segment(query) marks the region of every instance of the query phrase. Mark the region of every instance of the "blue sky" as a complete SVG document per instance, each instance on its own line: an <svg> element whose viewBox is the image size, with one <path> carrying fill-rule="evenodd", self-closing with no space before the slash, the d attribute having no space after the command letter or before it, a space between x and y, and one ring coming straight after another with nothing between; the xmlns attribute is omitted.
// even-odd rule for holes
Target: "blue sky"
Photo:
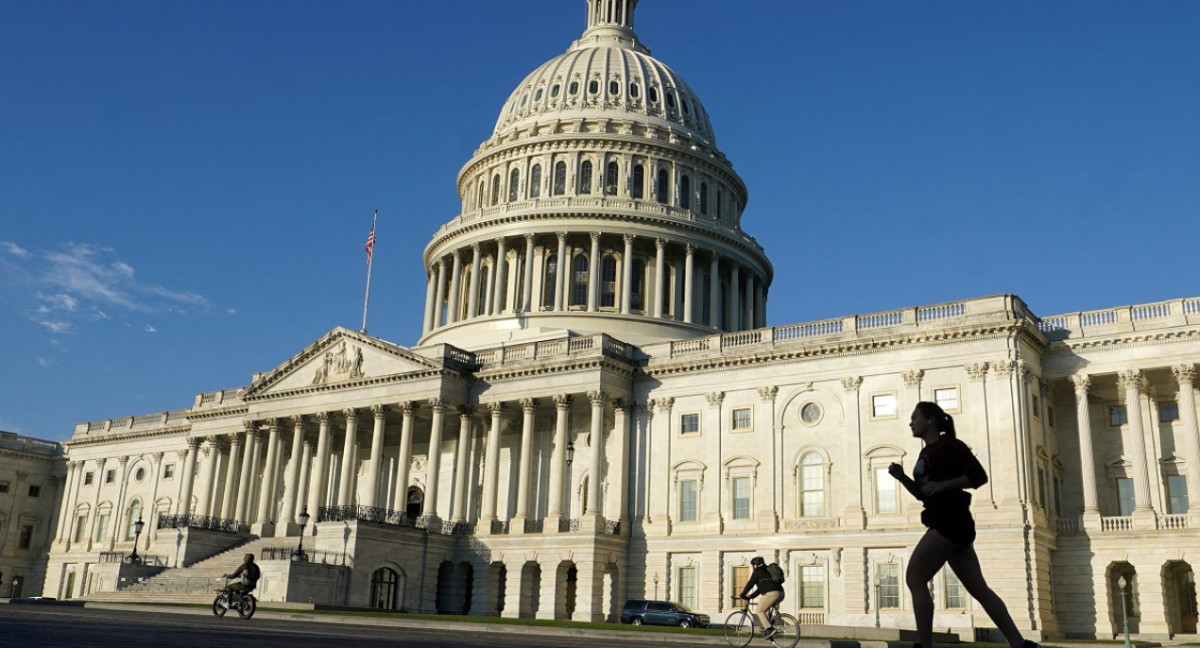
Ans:
<svg viewBox="0 0 1200 648"><path fill-rule="evenodd" d="M365 272L363 245L375 208L380 214L369 324L370 333L406 346L417 342L425 295L420 253L437 227L457 214L456 173L490 132L504 100L529 71L565 50L585 28L584 0L414 2L408 1L103 2L10 2L0 16L0 430L65 440L76 423L190 407L195 393L247 385L253 372L271 369L335 326L360 327ZM655 55L682 75L705 102L721 146L750 189L743 227L762 242L775 265L767 322L773 326L1012 291L1044 315L1195 296L1200 201L1200 2L764 0L642 0L636 30Z"/></svg>

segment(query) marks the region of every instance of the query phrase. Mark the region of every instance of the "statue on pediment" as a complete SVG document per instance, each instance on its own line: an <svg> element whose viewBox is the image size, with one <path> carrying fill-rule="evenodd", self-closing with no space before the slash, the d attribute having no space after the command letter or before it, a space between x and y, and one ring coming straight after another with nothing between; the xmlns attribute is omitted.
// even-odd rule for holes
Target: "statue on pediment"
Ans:
<svg viewBox="0 0 1200 648"><path fill-rule="evenodd" d="M322 359L322 364L316 368L312 385L325 384L332 381L342 381L364 377L363 366L364 359L361 347L354 347L352 356L347 341L343 340L335 350L326 351Z"/></svg>

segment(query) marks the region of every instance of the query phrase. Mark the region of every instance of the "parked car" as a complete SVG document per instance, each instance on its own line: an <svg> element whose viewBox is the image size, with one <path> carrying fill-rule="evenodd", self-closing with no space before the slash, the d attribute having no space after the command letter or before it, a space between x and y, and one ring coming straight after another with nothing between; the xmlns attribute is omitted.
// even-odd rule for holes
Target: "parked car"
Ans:
<svg viewBox="0 0 1200 648"><path fill-rule="evenodd" d="M707 615L696 613L682 604L666 601L633 599L627 601L623 607L620 619L622 623L629 623L635 625L657 625L676 626L685 628L694 627L704 628L710 626L710 619Z"/></svg>

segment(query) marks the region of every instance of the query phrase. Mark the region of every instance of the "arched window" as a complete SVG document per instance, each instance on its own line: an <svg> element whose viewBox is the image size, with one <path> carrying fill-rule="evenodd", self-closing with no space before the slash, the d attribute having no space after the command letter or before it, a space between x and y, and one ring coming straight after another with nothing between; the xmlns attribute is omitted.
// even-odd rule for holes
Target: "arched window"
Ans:
<svg viewBox="0 0 1200 648"><path fill-rule="evenodd" d="M614 307L617 284L617 259L610 255L603 258L601 264L601 307Z"/></svg>
<svg viewBox="0 0 1200 648"><path fill-rule="evenodd" d="M497 205L499 201L501 178L499 174L495 174L492 179L491 204L493 206Z"/></svg>
<svg viewBox="0 0 1200 648"><path fill-rule="evenodd" d="M399 578L397 573L389 568L381 568L372 573L371 586L370 607L377 609L391 610L396 609L396 595Z"/></svg>
<svg viewBox="0 0 1200 648"><path fill-rule="evenodd" d="M477 316L485 313L486 307L486 297L488 290L490 270L489 266L481 265L480 270L480 279L477 287L476 304L476 312L471 316Z"/></svg>
<svg viewBox="0 0 1200 648"><path fill-rule="evenodd" d="M680 179L680 207L684 209L690 209L690 177L687 175L682 175Z"/></svg>
<svg viewBox="0 0 1200 648"><path fill-rule="evenodd" d="M643 165L639 163L634 166L633 171L633 177L630 189L630 194L633 199L642 199L644 190L645 174Z"/></svg>
<svg viewBox="0 0 1200 648"><path fill-rule="evenodd" d="M644 262L640 259L634 259L632 266L632 276L628 279L630 283L631 297L631 308L634 310L644 310L645 269Z"/></svg>
<svg viewBox="0 0 1200 648"><path fill-rule="evenodd" d="M541 172L541 168L540 164L535 164L531 171L529 193L530 198L536 198L540 197Z"/></svg>
<svg viewBox="0 0 1200 648"><path fill-rule="evenodd" d="M421 517L423 511L424 493L422 489L416 486L410 486L407 492L405 513L409 520L415 520Z"/></svg>
<svg viewBox="0 0 1200 648"><path fill-rule="evenodd" d="M708 187L706 182L702 182L700 186L700 194L699 198L701 214L706 215L708 214Z"/></svg>
<svg viewBox="0 0 1200 648"><path fill-rule="evenodd" d="M554 171L554 180L553 195L565 195L566 171L566 166L565 162L560 161L555 164Z"/></svg>
<svg viewBox="0 0 1200 648"><path fill-rule="evenodd" d="M126 521L126 527L125 540L130 541L134 540L136 535L136 522L142 519L142 504L140 500L134 499L130 504L127 510Z"/></svg>
<svg viewBox="0 0 1200 648"><path fill-rule="evenodd" d="M551 255L546 259L543 285L542 305L547 308L553 307L557 290L558 268L558 261L556 255Z"/></svg>
<svg viewBox="0 0 1200 648"><path fill-rule="evenodd" d="M518 198L519 173L517 169L513 169L510 174L509 184L508 199L511 202L515 202Z"/></svg>
<svg viewBox="0 0 1200 648"><path fill-rule="evenodd" d="M665 169L659 169L658 174L656 190L656 201L662 204L669 204L669 194L668 190L669 186L669 180L668 171Z"/></svg>
<svg viewBox="0 0 1200 648"><path fill-rule="evenodd" d="M816 452L808 452L801 459L799 470L800 498L800 516L805 517L825 517L825 491L824 468L823 460L820 454Z"/></svg>
<svg viewBox="0 0 1200 648"><path fill-rule="evenodd" d="M717 188L716 195L716 216L719 220L722 216L722 210L723 194L721 190Z"/></svg>
<svg viewBox="0 0 1200 648"><path fill-rule="evenodd" d="M481 209L484 205L484 201L486 193L485 190L485 182L481 179L478 184L478 188L476 192L476 208Z"/></svg>
<svg viewBox="0 0 1200 648"><path fill-rule="evenodd" d="M580 254L575 256L572 262L572 271L571 300L570 305L575 306L586 306L588 289L589 261L586 255Z"/></svg>
<svg viewBox="0 0 1200 648"><path fill-rule="evenodd" d="M611 161L606 165L604 191L605 195L617 195L619 164L615 161Z"/></svg>
<svg viewBox="0 0 1200 648"><path fill-rule="evenodd" d="M578 194L585 195L591 193L592 175L592 163L589 161L583 161L580 167L580 171L578 187Z"/></svg>
<svg viewBox="0 0 1200 648"><path fill-rule="evenodd" d="M585 476L581 481L580 492L580 514L582 515L587 514L589 481L589 477Z"/></svg>

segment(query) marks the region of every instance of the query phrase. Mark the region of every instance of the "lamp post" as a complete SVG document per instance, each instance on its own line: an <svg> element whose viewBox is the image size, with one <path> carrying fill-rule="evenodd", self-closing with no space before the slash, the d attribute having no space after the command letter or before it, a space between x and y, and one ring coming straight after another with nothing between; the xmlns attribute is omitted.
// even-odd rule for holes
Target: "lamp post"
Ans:
<svg viewBox="0 0 1200 648"><path fill-rule="evenodd" d="M881 581L880 574L877 572L874 579L875 601L875 628L880 628L880 603Z"/></svg>
<svg viewBox="0 0 1200 648"><path fill-rule="evenodd" d="M134 523L135 537L134 544L132 552L128 558L128 562L131 564L140 564L141 560L137 552L137 547L141 532L142 532L145 524L142 518L139 515L139 519Z"/></svg>
<svg viewBox="0 0 1200 648"><path fill-rule="evenodd" d="M292 560L300 562L304 562L308 560L307 556L302 547L304 531L311 517L307 512L306 506L299 515L298 518L300 531L298 545L297 549L292 556Z"/></svg>
<svg viewBox="0 0 1200 648"><path fill-rule="evenodd" d="M575 447L573 441L569 441L566 447L566 457L565 461L568 467L572 464L575 451Z"/></svg>
<svg viewBox="0 0 1200 648"><path fill-rule="evenodd" d="M653 577L654 587L654 599L658 599L659 576L656 572Z"/></svg>
<svg viewBox="0 0 1200 648"><path fill-rule="evenodd" d="M1124 630L1125 648L1131 648L1129 628L1129 619L1126 598L1126 587L1128 582L1124 576L1118 578L1118 585L1120 589L1120 595L1122 604L1123 622Z"/></svg>

